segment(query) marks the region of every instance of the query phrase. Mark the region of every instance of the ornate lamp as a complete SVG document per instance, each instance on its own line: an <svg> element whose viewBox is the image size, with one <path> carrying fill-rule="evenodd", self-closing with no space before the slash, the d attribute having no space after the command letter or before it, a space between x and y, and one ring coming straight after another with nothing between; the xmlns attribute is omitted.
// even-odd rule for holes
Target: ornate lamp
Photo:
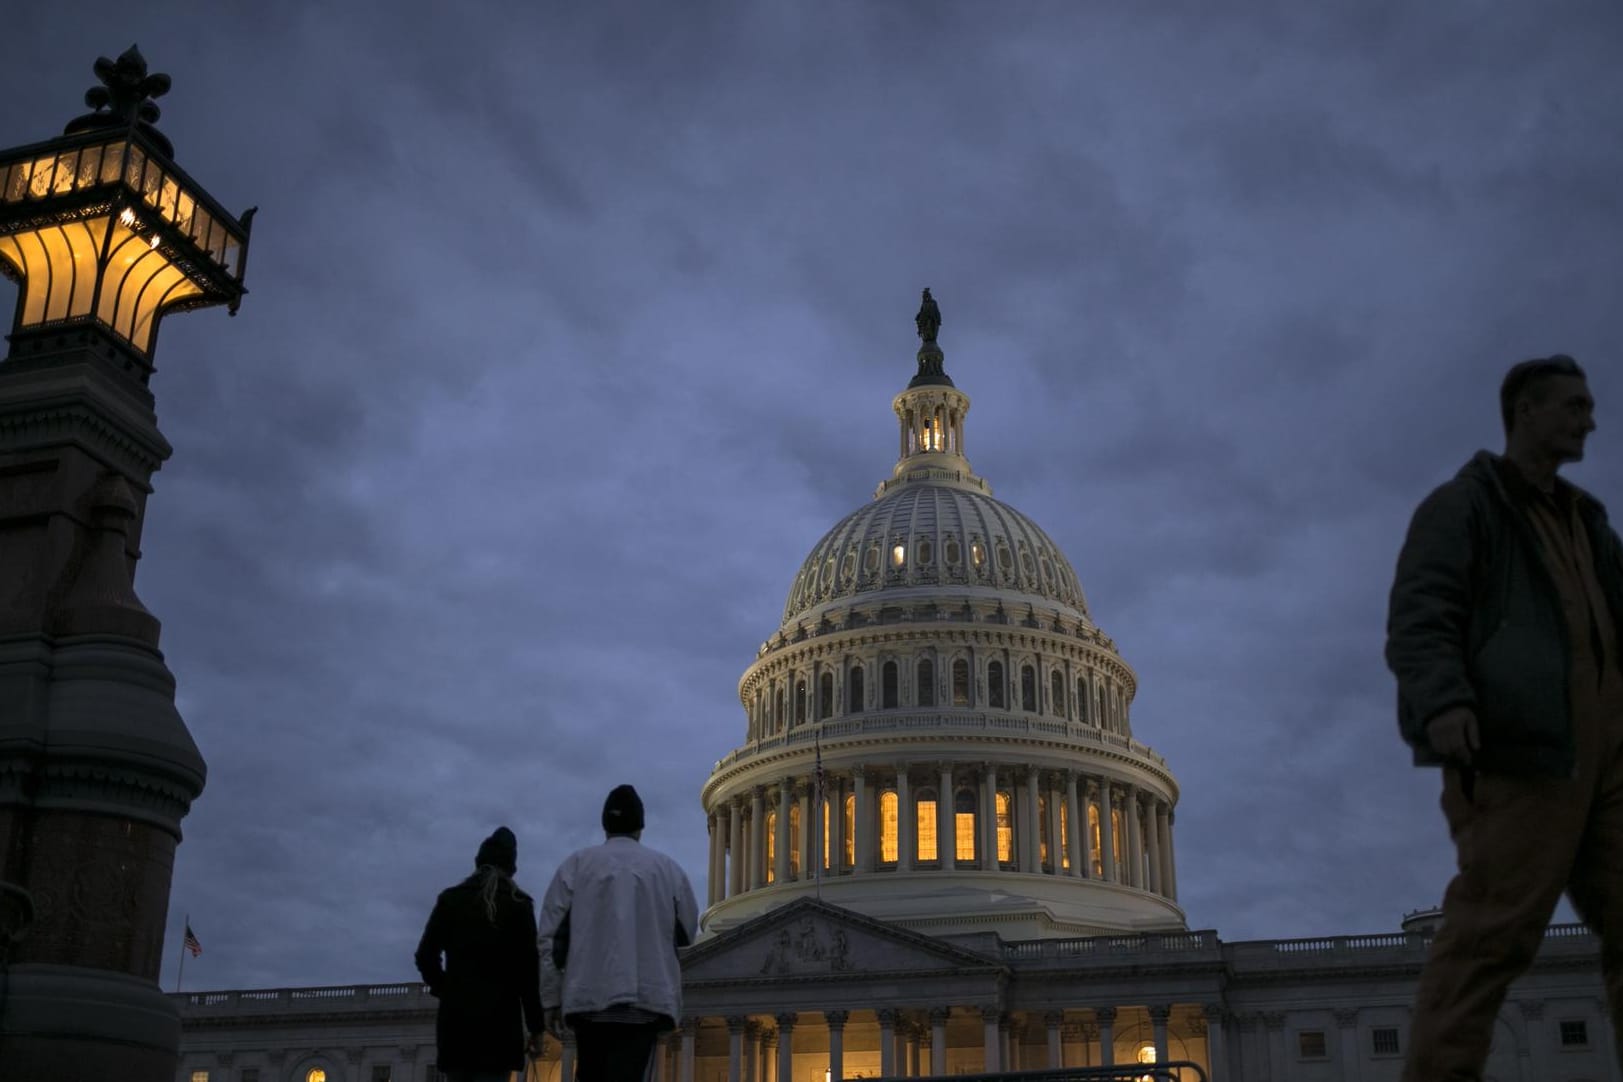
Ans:
<svg viewBox="0 0 1623 1082"><path fill-rule="evenodd" d="M204 786L205 764L174 704L175 683L158 649L160 625L136 597L133 581L151 476L172 451L157 426L149 383L159 322L165 314L187 308L240 302L252 211L233 217L173 162L171 144L153 126L169 77L151 73L134 47L116 60L97 60L98 85L85 96L94 112L73 121L56 140L0 152L0 270L20 284L8 355L0 363L0 1077L56 1082L94 1078L168 1082L175 1077L180 1033L178 1008L158 987L173 862L181 821Z"/></svg>

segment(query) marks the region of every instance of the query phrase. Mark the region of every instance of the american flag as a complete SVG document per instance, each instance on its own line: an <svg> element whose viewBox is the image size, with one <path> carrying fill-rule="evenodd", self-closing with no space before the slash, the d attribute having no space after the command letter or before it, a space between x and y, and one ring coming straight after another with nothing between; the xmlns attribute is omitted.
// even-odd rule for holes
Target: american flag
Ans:
<svg viewBox="0 0 1623 1082"><path fill-rule="evenodd" d="M194 958L202 953L202 946L190 927L188 922L185 926L183 942L183 946Z"/></svg>

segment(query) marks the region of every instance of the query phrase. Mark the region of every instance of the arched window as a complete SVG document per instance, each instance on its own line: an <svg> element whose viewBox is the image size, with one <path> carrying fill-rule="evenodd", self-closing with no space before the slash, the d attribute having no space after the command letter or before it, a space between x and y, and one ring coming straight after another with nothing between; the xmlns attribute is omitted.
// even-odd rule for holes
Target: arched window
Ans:
<svg viewBox="0 0 1623 1082"><path fill-rule="evenodd" d="M765 882L769 884L773 882L775 878L777 829L777 813L776 809L766 812L764 829L765 855Z"/></svg>
<svg viewBox="0 0 1623 1082"><path fill-rule="evenodd" d="M848 713L861 713L865 708L864 668L859 664L853 664L850 670L848 682Z"/></svg>
<svg viewBox="0 0 1623 1082"><path fill-rule="evenodd" d="M1116 878L1118 882L1125 880L1126 862L1125 824L1121 808L1113 807L1111 811L1112 833L1114 850L1113 852Z"/></svg>
<svg viewBox="0 0 1623 1082"><path fill-rule="evenodd" d="M1093 878L1098 879L1103 877L1102 855L1101 844L1102 846L1099 806L1090 799L1087 803L1088 830L1091 836L1091 863L1090 873Z"/></svg>
<svg viewBox="0 0 1623 1082"><path fill-rule="evenodd" d="M896 863L899 858L899 802L897 794L894 789L886 789L881 793L879 801L880 849L880 861L886 863Z"/></svg>
<svg viewBox="0 0 1623 1082"><path fill-rule="evenodd" d="M1052 697L1051 710L1057 716L1064 717L1066 713L1066 707L1065 682L1063 673L1056 667L1051 673L1051 693Z"/></svg>
<svg viewBox="0 0 1623 1082"><path fill-rule="evenodd" d="M1001 790L996 793L996 819L998 860L1000 864L1012 863L1014 847L1013 797L1011 791Z"/></svg>
<svg viewBox="0 0 1623 1082"><path fill-rule="evenodd" d="M819 678L818 720L823 720L832 717L834 712L834 675L830 672L823 672Z"/></svg>
<svg viewBox="0 0 1623 1082"><path fill-rule="evenodd" d="M855 813L856 807L854 794L847 794L844 799L844 813L842 827L843 834L842 845L844 856L844 866L848 868L855 866L854 851L855 823Z"/></svg>
<svg viewBox="0 0 1623 1082"><path fill-rule="evenodd" d="M1086 678L1078 677L1075 701L1077 706L1078 722L1085 724L1089 723L1090 713L1088 703L1089 699Z"/></svg>
<svg viewBox="0 0 1623 1082"><path fill-rule="evenodd" d="M822 842L821 849L823 869L827 871L833 867L832 826L834 798L826 797L820 801Z"/></svg>
<svg viewBox="0 0 1623 1082"><path fill-rule="evenodd" d="M798 726L806 722L808 691L806 681L804 677L797 677L795 683L795 702L793 724Z"/></svg>
<svg viewBox="0 0 1623 1082"><path fill-rule="evenodd" d="M972 862L976 859L976 809L977 799L973 790L961 789L956 793L954 803L955 859L959 861Z"/></svg>
<svg viewBox="0 0 1623 1082"><path fill-rule="evenodd" d="M953 661L951 668L952 696L952 706L970 706L970 692L969 665L966 659L960 658Z"/></svg>
<svg viewBox="0 0 1623 1082"><path fill-rule="evenodd" d="M893 709L899 705L898 698L898 670L897 663L893 661L887 661L882 668L882 708Z"/></svg>
<svg viewBox="0 0 1623 1082"><path fill-rule="evenodd" d="M1039 792L1037 799L1037 830L1039 845L1038 862L1041 869L1048 871L1052 869L1052 849L1049 825L1049 798L1047 792Z"/></svg>
<svg viewBox="0 0 1623 1082"><path fill-rule="evenodd" d="M789 809L789 875L792 880L799 877L802 864L802 826L801 807L799 801L793 801Z"/></svg>
<svg viewBox="0 0 1623 1082"><path fill-rule="evenodd" d="M1004 668L1000 661L991 661L987 666L988 707L995 709L1001 709L1005 707L1006 698Z"/></svg>
<svg viewBox="0 0 1623 1082"><path fill-rule="evenodd" d="M935 705L935 686L933 662L927 658L918 660L916 667L916 705L926 707Z"/></svg>
<svg viewBox="0 0 1623 1082"><path fill-rule="evenodd" d="M777 732L783 727L784 717L784 692L781 686L775 688L772 721L772 732Z"/></svg>
<svg viewBox="0 0 1623 1082"><path fill-rule="evenodd" d="M1037 692L1036 673L1034 667L1028 664L1023 666L1021 670L1021 710L1028 712L1037 712Z"/></svg>
<svg viewBox="0 0 1623 1082"><path fill-rule="evenodd" d="M1060 813L1059 818L1060 832L1059 845L1060 849L1059 862L1061 869L1069 871L1071 867L1071 847L1070 842L1072 825L1071 821L1070 804L1069 800L1062 800L1060 804Z"/></svg>
<svg viewBox="0 0 1623 1082"><path fill-rule="evenodd" d="M916 811L915 817L917 844L916 859L921 862L931 862L939 860L938 837L937 799L934 789L920 789L915 799Z"/></svg>

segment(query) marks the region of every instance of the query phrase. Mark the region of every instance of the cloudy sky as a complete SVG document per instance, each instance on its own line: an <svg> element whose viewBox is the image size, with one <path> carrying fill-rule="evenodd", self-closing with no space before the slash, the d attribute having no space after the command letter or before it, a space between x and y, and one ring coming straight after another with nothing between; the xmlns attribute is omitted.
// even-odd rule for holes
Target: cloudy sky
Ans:
<svg viewBox="0 0 1623 1082"><path fill-rule="evenodd" d="M1180 777L1179 884L1190 923L1232 940L1394 930L1403 912L1437 900L1452 864L1430 774L1409 767L1380 654L1389 571L1412 505L1480 446L1499 447L1496 384L1509 362L1562 349L1589 364L1601 424L1573 478L1623 506L1622 371L1622 15L1598 3L1248 3L1244 18L1201 4L539 4L495 4L22 4L0 39L0 146L48 138L79 111L92 60L135 43L175 81L161 120L182 165L231 208L259 205L242 314L189 313L164 324L154 387L174 458L156 478L137 589L161 620L183 712L211 771L176 858L164 986L172 988L183 913L206 947L184 974L189 989L401 980L434 893L467 872L477 840L500 822L520 835L520 880L539 890L564 852L593 840L603 792L631 780L648 800L648 841L680 857L703 897L706 837L697 793L712 763L744 737L735 681L776 624L793 572L826 527L867 499L895 460L890 398L912 374L918 289L930 285L942 305L948 370L974 401L967 446L974 467L1068 551L1099 621L1140 675L1134 726Z"/></svg>

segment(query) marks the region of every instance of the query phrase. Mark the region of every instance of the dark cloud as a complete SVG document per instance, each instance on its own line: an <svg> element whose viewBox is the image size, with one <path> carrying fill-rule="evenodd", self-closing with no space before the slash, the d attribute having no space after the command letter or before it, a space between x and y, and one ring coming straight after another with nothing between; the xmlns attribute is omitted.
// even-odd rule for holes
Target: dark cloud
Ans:
<svg viewBox="0 0 1623 1082"><path fill-rule="evenodd" d="M139 580L211 776L177 856L170 943L185 912L208 948L187 979L217 987L400 979L433 892L464 872L479 839L503 821L519 832L521 878L537 889L562 854L592 838L603 793L625 780L644 791L652 842L672 849L702 885L706 842L698 786L745 731L735 681L777 623L791 578L824 530L867 498L895 459L890 398L913 372L913 310L925 284L942 300L948 371L972 397L970 460L1072 557L1094 612L1141 678L1134 724L1179 775L1178 879L1191 923L1236 938L1380 931L1439 896L1450 866L1431 775L1408 767L1380 654L1386 584L1410 509L1479 446L1497 446L1496 382L1513 359L1563 349L1590 363L1603 425L1574 478L1616 501L1623 476L1609 405L1617 399L1619 113L1616 10L1574 2L1483 18L1480 4L1250 5L1245 19L1198 5L1009 13L977 6L614 5L526 14L501 5L279 5L253 10L179 4L13 12L0 48L4 145L46 138L76 111L92 58L134 41L176 81L162 120L183 165L231 207L260 206L242 315L190 314L165 324L155 388L175 457L155 479Z"/></svg>

